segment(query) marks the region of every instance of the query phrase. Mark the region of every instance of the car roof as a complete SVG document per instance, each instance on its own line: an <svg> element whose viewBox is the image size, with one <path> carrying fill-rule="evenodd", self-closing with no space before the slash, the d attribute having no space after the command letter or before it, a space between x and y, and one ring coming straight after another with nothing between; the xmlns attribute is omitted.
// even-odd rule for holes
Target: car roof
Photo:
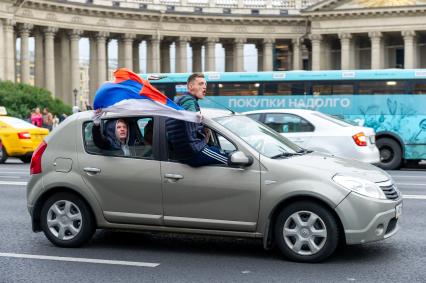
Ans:
<svg viewBox="0 0 426 283"><path fill-rule="evenodd" d="M226 110L213 108L202 108L201 111L203 117L210 119L216 118L218 117L229 116L233 114L230 110ZM113 113L107 113L102 116L102 118L116 118L137 117L145 114L139 114ZM84 111L76 113L70 116L71 117L76 117L76 119L81 120L92 119L94 113L94 109L89 111ZM155 116L157 115L147 114L147 116Z"/></svg>

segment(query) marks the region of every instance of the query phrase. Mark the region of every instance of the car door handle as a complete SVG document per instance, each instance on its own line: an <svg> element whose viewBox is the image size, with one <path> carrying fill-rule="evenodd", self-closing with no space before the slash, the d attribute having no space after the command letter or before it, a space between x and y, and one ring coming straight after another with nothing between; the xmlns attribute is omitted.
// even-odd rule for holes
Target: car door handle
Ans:
<svg viewBox="0 0 426 283"><path fill-rule="evenodd" d="M173 180L183 179L184 177L183 175L177 174L165 174L164 177L168 179L175 179Z"/></svg>
<svg viewBox="0 0 426 283"><path fill-rule="evenodd" d="M101 169L97 168L90 167L86 167L82 169L84 170L84 171L89 174L96 174L101 172Z"/></svg>

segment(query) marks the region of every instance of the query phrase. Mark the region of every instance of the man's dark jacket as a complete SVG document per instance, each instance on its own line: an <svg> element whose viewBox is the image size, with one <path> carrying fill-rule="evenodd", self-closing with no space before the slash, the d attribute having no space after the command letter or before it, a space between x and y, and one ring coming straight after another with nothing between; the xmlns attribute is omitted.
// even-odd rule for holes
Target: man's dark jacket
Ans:
<svg viewBox="0 0 426 283"><path fill-rule="evenodd" d="M169 146L173 154L173 159L182 160L188 160L192 158L206 146L205 140L204 127L202 123L189 122L170 118L166 122L166 129ZM175 103L185 108L185 105L195 105L195 110L200 111L197 99L190 94L185 94L175 99Z"/></svg>

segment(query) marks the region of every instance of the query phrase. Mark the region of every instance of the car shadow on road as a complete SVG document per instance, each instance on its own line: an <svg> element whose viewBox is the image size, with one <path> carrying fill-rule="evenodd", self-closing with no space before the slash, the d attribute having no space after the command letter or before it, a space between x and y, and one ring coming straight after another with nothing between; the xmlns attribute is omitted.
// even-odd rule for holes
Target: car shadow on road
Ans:
<svg viewBox="0 0 426 283"><path fill-rule="evenodd" d="M168 233L132 232L124 231L100 230L96 234L90 244L90 249L112 249L126 251L132 251L136 250L147 251L157 253L184 253L187 255L214 255L223 256L256 258L264 260L279 261L287 261L281 254L277 248L273 248L269 250L264 250L262 240L258 239L253 239L229 237L186 234ZM351 263L355 264L360 263L383 261L383 259L391 257L398 252L391 242L382 242L359 245L347 246L341 245L336 251L325 263L330 264Z"/></svg>

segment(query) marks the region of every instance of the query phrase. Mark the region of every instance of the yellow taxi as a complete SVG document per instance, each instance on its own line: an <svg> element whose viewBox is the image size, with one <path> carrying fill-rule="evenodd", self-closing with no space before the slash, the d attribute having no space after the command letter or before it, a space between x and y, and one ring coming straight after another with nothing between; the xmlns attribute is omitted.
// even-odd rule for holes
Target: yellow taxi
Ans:
<svg viewBox="0 0 426 283"><path fill-rule="evenodd" d="M4 163L8 157L16 157L20 159L25 163L29 163L33 152L44 138L50 131L46 129L37 127L23 120L13 117L7 116L3 116L6 112L3 107L0 107L0 138L3 146L0 149L0 163Z"/></svg>

